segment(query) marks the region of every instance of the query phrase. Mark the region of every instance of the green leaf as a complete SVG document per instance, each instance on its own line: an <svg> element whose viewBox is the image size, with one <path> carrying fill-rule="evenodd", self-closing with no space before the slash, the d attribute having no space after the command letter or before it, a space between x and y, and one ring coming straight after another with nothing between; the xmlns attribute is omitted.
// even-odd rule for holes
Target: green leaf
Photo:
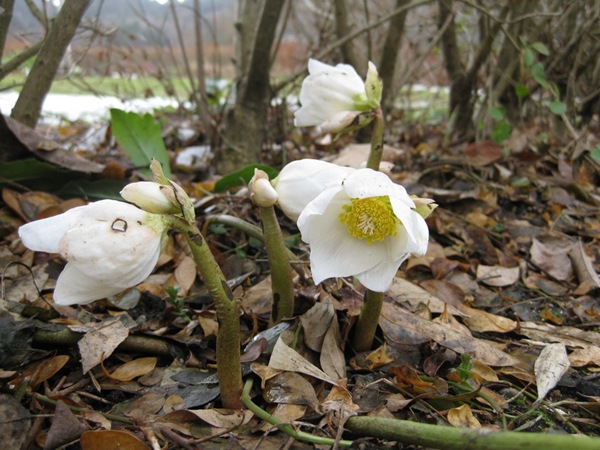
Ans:
<svg viewBox="0 0 600 450"><path fill-rule="evenodd" d="M489 114L490 118L494 119L495 120L501 120L505 118L505 112L503 107L499 106L491 108L490 107Z"/></svg>
<svg viewBox="0 0 600 450"><path fill-rule="evenodd" d="M533 51L529 48L525 48L523 54L523 61L526 67L531 67L535 61L535 57Z"/></svg>
<svg viewBox="0 0 600 450"><path fill-rule="evenodd" d="M112 199L122 201L124 200L120 195L120 191L125 187L126 183L122 181L107 178L105 179L92 180L84 179L74 180L65 184L57 190L56 189L55 194L62 198L81 197L95 199Z"/></svg>
<svg viewBox="0 0 600 450"><path fill-rule="evenodd" d="M517 84L515 87L515 92L517 96L517 97L522 98L527 96L530 92L529 88L525 85L521 84Z"/></svg>
<svg viewBox="0 0 600 450"><path fill-rule="evenodd" d="M545 70L543 64L542 64L538 62L534 64L531 68L531 73L534 79L543 87L548 88L549 84L545 76Z"/></svg>
<svg viewBox="0 0 600 450"><path fill-rule="evenodd" d="M550 52L546 45L540 42L536 42L531 45L531 49L532 48L540 54L544 55L545 56L549 56Z"/></svg>
<svg viewBox="0 0 600 450"><path fill-rule="evenodd" d="M510 136L511 132L511 126L506 120L497 124L494 128L492 132L492 139L499 144L506 140Z"/></svg>
<svg viewBox="0 0 600 450"><path fill-rule="evenodd" d="M251 164L227 175L218 180L215 184L214 191L216 192L220 192L247 184L254 175L254 169L257 168L263 170L268 174L270 179L276 177L278 173L274 168L263 164Z"/></svg>
<svg viewBox="0 0 600 450"><path fill-rule="evenodd" d="M123 149L129 156L135 165L143 167L140 171L146 178L151 178L151 173L147 166L149 166L153 158L158 160L162 165L165 176L170 177L171 173L169 163L169 158L162 137L161 129L160 125L156 123L150 114L141 115L134 112L127 112L117 109L111 109L111 126L112 132L118 142Z"/></svg>
<svg viewBox="0 0 600 450"><path fill-rule="evenodd" d="M52 192L62 198L82 197L96 199L103 199L108 198L122 200L119 194L126 182L110 179L97 178L97 176L86 174L76 171L72 171L32 158L28 158L0 164L0 180L15 182L33 190ZM0 187L11 187L11 183L0 182Z"/></svg>
<svg viewBox="0 0 600 450"><path fill-rule="evenodd" d="M557 100L555 100L550 103L550 109L552 113L558 116L562 115L562 114L566 113L567 109L567 107L565 103L561 101Z"/></svg>
<svg viewBox="0 0 600 450"><path fill-rule="evenodd" d="M600 144L596 145L591 151L590 149L590 155L596 162L600 163Z"/></svg>

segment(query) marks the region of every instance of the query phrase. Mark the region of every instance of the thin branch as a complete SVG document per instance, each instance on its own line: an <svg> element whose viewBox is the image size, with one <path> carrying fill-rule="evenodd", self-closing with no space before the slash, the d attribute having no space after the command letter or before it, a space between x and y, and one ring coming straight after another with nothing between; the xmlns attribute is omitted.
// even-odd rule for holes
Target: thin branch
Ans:
<svg viewBox="0 0 600 450"><path fill-rule="evenodd" d="M417 0L402 7L394 9L392 12L380 19L372 23L366 25L343 37L336 40L330 45L311 57L316 59L321 59L331 53L346 42L353 39L363 33L364 33L385 23L397 15L416 7L430 3L434 0ZM305 64L294 71L278 83L273 86L273 90L277 92L284 86L292 82L297 78L305 73L307 69Z"/></svg>

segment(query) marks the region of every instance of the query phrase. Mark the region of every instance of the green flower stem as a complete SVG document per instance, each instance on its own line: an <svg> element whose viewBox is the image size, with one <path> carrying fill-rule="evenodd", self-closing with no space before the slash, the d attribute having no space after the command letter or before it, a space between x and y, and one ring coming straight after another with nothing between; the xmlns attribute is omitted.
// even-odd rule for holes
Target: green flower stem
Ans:
<svg viewBox="0 0 600 450"><path fill-rule="evenodd" d="M234 297L220 268L198 228L195 224L171 215L171 226L182 234L190 246L193 257L205 283L215 303L218 325L216 348L217 370L222 404L224 408L235 409L241 408L242 379L240 355L240 330L238 309Z"/></svg>
<svg viewBox="0 0 600 450"><path fill-rule="evenodd" d="M384 116L381 108L378 108L373 111L373 129L371 139L371 147L366 167L375 170L379 170L379 168L383 153Z"/></svg>
<svg viewBox="0 0 600 450"><path fill-rule="evenodd" d="M355 327L353 339L353 346L356 352L360 352L367 351L371 349L376 331L383 303L384 294L380 292L375 292L367 289L362 307L358 318ZM378 171L383 153L383 145L384 123L382 108L378 108L374 110L373 127L370 151L366 167Z"/></svg>
<svg viewBox="0 0 600 450"><path fill-rule="evenodd" d="M448 450L497 450L530 449L559 450L565 449L574 450L590 450L600 448L600 438L574 435L562 435L558 434L505 431L494 431L490 429L469 429L420 423L411 421L377 417L355 416L349 418L345 424L347 430L360 436L368 436L391 441L423 447Z"/></svg>
<svg viewBox="0 0 600 450"><path fill-rule="evenodd" d="M370 350L373 344L374 339L383 303L384 293L372 291L367 289L365 293L363 304L353 332L352 343L353 347L356 352L362 352Z"/></svg>
<svg viewBox="0 0 600 450"><path fill-rule="evenodd" d="M293 274L289 259L287 255L287 250L276 215L274 207L260 207L260 213L263 230L264 242L267 252L271 274L273 301L271 319L271 325L278 324L282 319L293 317L294 307L294 299Z"/></svg>
<svg viewBox="0 0 600 450"><path fill-rule="evenodd" d="M335 439L312 435L312 434L296 430L292 425L285 423L261 408L252 401L250 397L250 392L253 382L252 378L248 378L243 388L242 401L250 411L259 418L275 426L293 438L297 440L323 445L331 446L336 444ZM349 447L352 445L352 441L344 440L337 441L338 447Z"/></svg>

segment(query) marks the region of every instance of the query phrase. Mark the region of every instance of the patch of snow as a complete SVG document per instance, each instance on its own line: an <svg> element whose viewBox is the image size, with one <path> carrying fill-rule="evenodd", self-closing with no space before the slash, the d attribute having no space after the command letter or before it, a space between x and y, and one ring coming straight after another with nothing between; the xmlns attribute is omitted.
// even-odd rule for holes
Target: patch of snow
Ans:
<svg viewBox="0 0 600 450"><path fill-rule="evenodd" d="M108 96L81 95L69 94L56 94L50 93L46 97L42 107L42 114L41 121L50 125L59 124L63 120L73 121L80 120L88 122L96 122L100 120L108 120L110 116L109 109L114 108L141 113L152 112L155 108L178 107L176 99L155 97L122 101L116 97ZM19 94L15 91L0 92L0 110L4 115L9 115L17 100Z"/></svg>

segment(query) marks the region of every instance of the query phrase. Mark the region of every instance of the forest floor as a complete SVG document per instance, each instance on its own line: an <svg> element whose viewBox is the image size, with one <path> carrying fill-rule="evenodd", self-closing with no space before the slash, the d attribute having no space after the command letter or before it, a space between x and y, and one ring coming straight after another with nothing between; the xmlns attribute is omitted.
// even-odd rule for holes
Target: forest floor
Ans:
<svg viewBox="0 0 600 450"><path fill-rule="evenodd" d="M539 121L513 133L502 145L486 140L475 143L446 142L443 126L388 119L383 168L412 194L434 199L439 206L428 219L430 239L427 255L406 261L386 296L374 351L356 354L347 341L364 293L351 279L329 280L316 287L310 279L308 264L297 270L295 316L273 333L266 332L271 305L270 281L263 243L230 225L231 216L259 225L258 213L244 189L215 192L210 162L196 161L197 166L174 165L174 177L194 199L199 224L232 287L241 312L244 380L255 378L251 396L257 405L297 429L316 436L357 441L354 448L423 448L418 435L404 444L343 430L343 422L351 415L392 418L456 429L532 432L549 436L579 434L600 438L600 214L599 163L589 151L600 143L600 130L590 127L580 131L577 142L555 121ZM222 410L215 375L215 332L218 326L214 306L180 236L171 234L153 275L114 304L106 300L72 308L53 304L51 291L64 263L57 255L35 254L21 245L16 230L21 223L84 203L85 198L59 198L56 177L44 185L44 171L28 191L15 182L3 183L3 204L0 214L2 272L2 297L0 301L0 419L6 448L128 449L221 448L264 449L329 447L297 441L245 410ZM344 138L333 144L314 144L314 136L293 132L264 153L265 162L279 168L284 160L315 157L357 167L365 160L369 146ZM82 145L91 131L74 123L51 131L60 148L80 148L79 155L102 167L102 175L123 183L138 179L128 160L106 133L92 148ZM173 158L197 141L198 135L182 133L196 125L173 115L162 117L166 144ZM291 249L307 263L308 251L293 223L280 216ZM22 130L15 137L36 155L62 151Z"/></svg>

